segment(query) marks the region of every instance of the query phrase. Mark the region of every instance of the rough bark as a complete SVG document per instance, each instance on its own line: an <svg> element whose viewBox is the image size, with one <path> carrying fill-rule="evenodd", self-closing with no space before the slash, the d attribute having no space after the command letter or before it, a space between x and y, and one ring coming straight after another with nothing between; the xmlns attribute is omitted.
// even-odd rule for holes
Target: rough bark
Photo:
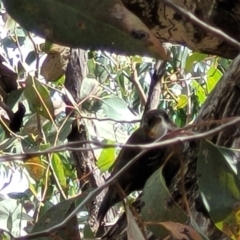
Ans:
<svg viewBox="0 0 240 240"><path fill-rule="evenodd" d="M96 169L95 158L93 152L89 150L81 152L77 151L72 151L72 156L77 173L77 175L79 182L79 188L83 191L93 188L95 188L105 183L100 174L100 171ZM71 93L72 98L78 103L81 97L80 92L82 81L87 75L87 52L83 50L79 49L72 49L70 59L67 67L66 76L65 86L67 90ZM74 112L73 114L76 118L73 122L72 126L72 130L68 137L68 142L77 141L82 141L87 140L85 125ZM102 193L96 198L96 202L91 202L87 207L89 211L90 215L89 223L93 230L97 230L96 212L98 204L102 201ZM66 101L67 105L71 106L71 102L67 98ZM78 146L84 148L84 147L89 148L89 145ZM67 115L72 109L67 109ZM78 109L81 110L81 104Z"/></svg>
<svg viewBox="0 0 240 240"><path fill-rule="evenodd" d="M161 41L166 42L174 43L186 46L195 51L203 52L228 58L233 58L237 56L239 50L227 43L220 38L200 28L171 8L165 5L163 0L122 0L126 7L138 16L147 26ZM224 0L189 0L183 1L179 0L175 0L174 3L179 6L191 12L197 17L210 25L220 29L235 39L240 41L239 31L235 31L240 27L240 0L234 0L230 1Z"/></svg>
<svg viewBox="0 0 240 240"><path fill-rule="evenodd" d="M201 109L195 122L196 123L212 120L218 120L226 118L240 116L240 102L239 98L240 90L240 64L240 55L238 55L231 65L228 71L224 75L204 104ZM223 235L214 227L212 222L196 209L199 209L198 202L198 191L196 171L196 165L198 153L199 142L196 142L188 148L184 156L187 156L184 163L184 168L186 169L185 180L185 185L189 185L190 182L190 187L186 189L191 210L197 221L202 228L202 229L210 239L229 239L228 237ZM209 138L208 139L219 146L222 146L232 148L239 148L240 135L239 134L240 129L239 125L235 125ZM180 190L180 183L181 175L179 171L172 181L169 187L173 196L176 201L180 200L181 195ZM201 132L206 131L215 127L215 123L198 129L197 131Z"/></svg>

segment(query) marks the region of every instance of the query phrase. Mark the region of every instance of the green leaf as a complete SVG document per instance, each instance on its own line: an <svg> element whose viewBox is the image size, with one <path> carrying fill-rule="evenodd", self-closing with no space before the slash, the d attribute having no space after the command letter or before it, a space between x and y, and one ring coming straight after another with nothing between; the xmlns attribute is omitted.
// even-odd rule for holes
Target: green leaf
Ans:
<svg viewBox="0 0 240 240"><path fill-rule="evenodd" d="M207 86L207 90L209 94L213 89L219 80L221 79L222 75L221 71L220 71L217 69L213 67L212 67L208 70L207 74L208 76L206 84Z"/></svg>
<svg viewBox="0 0 240 240"><path fill-rule="evenodd" d="M132 62L138 63L142 63L143 61L142 62L142 57L138 56L134 56L131 58Z"/></svg>
<svg viewBox="0 0 240 240"><path fill-rule="evenodd" d="M82 81L80 92L80 96L79 96L81 100L85 98L90 95L92 95L99 96L102 91L102 88L97 80L93 78L84 78Z"/></svg>
<svg viewBox="0 0 240 240"><path fill-rule="evenodd" d="M195 90L197 96L200 103L201 104L203 104L204 103L206 99L206 95L205 91L201 85L195 80L192 81L192 86Z"/></svg>
<svg viewBox="0 0 240 240"><path fill-rule="evenodd" d="M55 226L65 220L71 213L75 208L77 206L82 203L83 200L87 197L89 192L83 192L82 194L77 196L77 197L63 201L57 204L52 207L45 213L43 215L33 227L32 232L33 233L46 230L46 228L49 228ZM55 238L67 240L71 240L73 239L80 240L78 223L76 215L71 219L71 220L67 222L65 227L61 229L58 229L55 234ZM48 240L50 236L46 237L36 238L39 240Z"/></svg>
<svg viewBox="0 0 240 240"><path fill-rule="evenodd" d="M65 119L58 122L58 128L59 126L58 132L56 129L54 125L52 124L51 124L49 129L47 130L46 128L49 126L44 125L43 128L45 131L44 131L47 137L47 139L50 144L63 143L67 138L71 131L71 126L74 119L72 118L68 118L66 122ZM60 128L61 126L61 130Z"/></svg>
<svg viewBox="0 0 240 240"><path fill-rule="evenodd" d="M52 83L56 86L63 86L65 82L65 77L66 79L65 74L62 75L62 76L53 82Z"/></svg>
<svg viewBox="0 0 240 240"><path fill-rule="evenodd" d="M185 95L181 94L178 98L178 102L176 106L178 109L181 108L183 108L187 105L188 101L188 97Z"/></svg>
<svg viewBox="0 0 240 240"><path fill-rule="evenodd" d="M142 214L144 221L154 222L158 223L159 222L167 222L169 221L174 222L185 223L188 218L183 210L174 201L165 184L164 178L162 174L162 168L158 169L147 181L144 188L143 193L144 193L142 199L144 207L142 209ZM157 236L161 238L165 238L168 232L162 227L158 225L149 225L148 227L150 231L151 231Z"/></svg>
<svg viewBox="0 0 240 240"><path fill-rule="evenodd" d="M12 231L13 226L13 222L12 215L13 215L12 212L9 212L8 218L7 221L7 228L11 233Z"/></svg>
<svg viewBox="0 0 240 240"><path fill-rule="evenodd" d="M142 55L150 55L157 58L166 59L168 58L165 51L160 42L141 20L128 10L124 6L120 0L93 0L89 1L81 0L50 0L22 0L20 5L18 0L3 0L4 4L9 14L26 29L39 35L47 39L52 42L56 42L65 46L88 49L98 49L118 52L124 54L128 54L133 55L137 54ZM95 36L99 36L97 40Z"/></svg>
<svg viewBox="0 0 240 240"><path fill-rule="evenodd" d="M115 123L112 121L102 121L94 120L88 121L90 120L84 120L85 124L87 128L88 133L94 138L96 137L99 138L107 139L113 142L123 143L123 144L127 142L128 137L127 133L122 128L116 127ZM101 118L101 114L100 116L96 116L100 118Z"/></svg>
<svg viewBox="0 0 240 240"><path fill-rule="evenodd" d="M130 209L128 205L126 205L126 209L125 209L127 217L128 229L128 239L129 239L145 240L146 239L143 235L143 232L140 230L142 230L138 223L136 216L135 218L134 216Z"/></svg>
<svg viewBox="0 0 240 240"><path fill-rule="evenodd" d="M39 81L32 77L29 74L26 80L26 86L24 92L25 97L28 101L30 107L33 112L37 112L44 117L50 120L55 118L54 113L54 108L51 99L50 94L46 87L42 85Z"/></svg>
<svg viewBox="0 0 240 240"><path fill-rule="evenodd" d="M89 224L86 224L83 230L84 236L85 238L90 239L94 239L95 234L94 233L90 227Z"/></svg>
<svg viewBox="0 0 240 240"><path fill-rule="evenodd" d="M18 213L17 218L17 219L29 221L29 222L34 221L33 217L30 217L27 213L21 212L22 213Z"/></svg>
<svg viewBox="0 0 240 240"><path fill-rule="evenodd" d="M17 139L16 137L10 137L12 138L7 138L1 141L0 144L0 151L2 151L11 148L15 143L16 145Z"/></svg>
<svg viewBox="0 0 240 240"><path fill-rule="evenodd" d="M23 93L23 89L16 89L18 90L11 91L11 92L8 97L7 100L7 105L14 110L16 109L17 111L18 107L18 103L19 101L23 101L24 99Z"/></svg>
<svg viewBox="0 0 240 240"><path fill-rule="evenodd" d="M235 204L239 202L240 198L240 181L232 168L222 152L225 151L223 148L218 147L207 141L203 140L201 143L200 150L198 158L197 166L197 170L198 182L200 190L201 195L203 198L205 206L210 215L212 219L215 223L220 223L225 221L229 216L229 215L234 214L234 208Z"/></svg>
<svg viewBox="0 0 240 240"><path fill-rule="evenodd" d="M52 155L51 164L54 172L62 188L65 189L67 188L67 184L66 179L64 165L62 162L61 158L59 154L53 153Z"/></svg>
<svg viewBox="0 0 240 240"><path fill-rule="evenodd" d="M7 17L6 22L4 27L6 29L4 30L11 31L13 32L15 27L16 27L16 23L10 16L6 14L6 19Z"/></svg>
<svg viewBox="0 0 240 240"><path fill-rule="evenodd" d="M74 209L75 207L75 199L69 199L67 200L59 203L50 208L38 221L33 227L32 232L32 233L40 231L44 231L47 228L49 228L61 223ZM79 235L78 224L76 215L66 224L65 228L67 229L58 229L55 233L55 237L59 239L64 239L66 240L75 239L79 240L80 239ZM39 237L38 240L48 240L51 238L47 237Z"/></svg>
<svg viewBox="0 0 240 240"><path fill-rule="evenodd" d="M98 167L102 172L106 171L111 167L115 160L116 156L115 148L104 148L101 152L101 153L97 161L97 165ZM102 144L114 144L115 142L107 140L102 142L104 143Z"/></svg>
<svg viewBox="0 0 240 240"><path fill-rule="evenodd" d="M115 120L130 120L128 121L135 119L135 117L128 108L126 103L121 99L115 96L110 96L103 98L102 101L103 102L102 107L107 117L112 118Z"/></svg>
<svg viewBox="0 0 240 240"><path fill-rule="evenodd" d="M118 71L116 79L118 83L118 85L120 88L122 96L124 97L128 94L127 93L128 86L130 82L128 78L127 79L128 73L125 71L122 70Z"/></svg>
<svg viewBox="0 0 240 240"><path fill-rule="evenodd" d="M199 62L205 59L208 55L197 52L194 52L194 53L187 57L185 68L186 71L190 71L193 66L193 65L195 62Z"/></svg>
<svg viewBox="0 0 240 240"><path fill-rule="evenodd" d="M20 215L24 212L25 214L25 211L22 205L19 201L20 200L10 199L7 199L0 201L0 224L1 228L6 229L7 229L12 233L14 233L19 232L20 228L18 227L22 226L20 224L19 215Z"/></svg>
<svg viewBox="0 0 240 240"><path fill-rule="evenodd" d="M228 164L231 168L235 175L236 174L240 180L240 162L236 160L238 159L237 158L236 151L228 148L222 147L218 147L218 149L223 155Z"/></svg>
<svg viewBox="0 0 240 240"><path fill-rule="evenodd" d="M36 57L36 54L34 50L30 52L29 52L25 60L25 61L28 65L32 65L30 64L34 62L32 61L35 61Z"/></svg>
<svg viewBox="0 0 240 240"><path fill-rule="evenodd" d="M90 59L90 57L87 62L87 66L88 66L89 73L88 77L91 78L92 76L93 74L94 76L94 72L96 68L96 63L94 59ZM90 53L92 53L91 51Z"/></svg>

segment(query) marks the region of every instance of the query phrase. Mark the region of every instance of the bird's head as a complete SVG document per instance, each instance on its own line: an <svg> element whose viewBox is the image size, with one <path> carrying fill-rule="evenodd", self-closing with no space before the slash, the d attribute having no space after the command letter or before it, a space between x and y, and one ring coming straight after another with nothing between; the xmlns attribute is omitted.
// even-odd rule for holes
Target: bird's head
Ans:
<svg viewBox="0 0 240 240"><path fill-rule="evenodd" d="M172 121L164 110L158 109L154 109L156 110L151 110L147 112L143 118L143 123L142 121L141 127L146 129L145 130L147 131L149 137L155 140L156 139L160 138L167 134L170 131L174 131L172 130L176 129L176 126Z"/></svg>

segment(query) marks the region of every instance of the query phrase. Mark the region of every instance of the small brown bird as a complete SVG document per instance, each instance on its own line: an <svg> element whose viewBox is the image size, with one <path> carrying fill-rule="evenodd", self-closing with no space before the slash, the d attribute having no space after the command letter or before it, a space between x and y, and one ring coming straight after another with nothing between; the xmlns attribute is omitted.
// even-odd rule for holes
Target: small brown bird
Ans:
<svg viewBox="0 0 240 240"><path fill-rule="evenodd" d="M130 137L127 142L127 144L136 144L136 147L137 148L122 148L114 164L112 173L110 177L112 177L121 169L133 158L140 153L141 149L137 147L138 144L146 144L154 142L156 140L161 138L169 132L176 128L175 124L171 121L167 114L164 110L157 109L155 110L151 110L146 113L140 126ZM132 165L128 168L126 172L117 179L119 185L127 195L134 191L143 189L146 181L152 174L155 171L163 164L163 159L165 152L163 148L155 148L146 152ZM99 209L97 220L101 223L108 210L114 205L122 200L118 193L116 186L110 185L107 192L104 197Z"/></svg>

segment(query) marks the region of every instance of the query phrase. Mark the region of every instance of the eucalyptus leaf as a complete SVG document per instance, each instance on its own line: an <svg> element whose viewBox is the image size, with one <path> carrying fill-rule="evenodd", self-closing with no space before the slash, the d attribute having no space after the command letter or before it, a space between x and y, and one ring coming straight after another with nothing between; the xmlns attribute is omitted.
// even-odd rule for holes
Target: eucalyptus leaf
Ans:
<svg viewBox="0 0 240 240"><path fill-rule="evenodd" d="M221 78L223 74L217 69L215 67L211 67L208 71L208 76L206 84L207 86L208 93L210 93L213 89L217 83Z"/></svg>
<svg viewBox="0 0 240 240"><path fill-rule="evenodd" d="M207 57L208 57L208 55L197 52L196 52L192 54L187 57L186 63L185 67L186 71L190 71L193 66L194 63L199 62L203 60Z"/></svg>
<svg viewBox="0 0 240 240"><path fill-rule="evenodd" d="M58 130L56 130L56 127L52 124L49 122L50 126L51 125L47 132L45 130L47 138L49 143L52 144L58 143L62 144L67 138L71 131L71 127L73 120L73 118L69 118L66 120L61 120L58 124Z"/></svg>
<svg viewBox="0 0 240 240"><path fill-rule="evenodd" d="M132 13L126 9L120 0L93 0L89 1L81 0L55 0L51 1L45 0L22 0L20 5L18 0L2 0L9 14L26 29L39 35L47 39L52 42L60 43L62 45L87 49L99 49L119 52L123 54L128 54L133 55L137 54L142 55L151 55L158 58L167 59L168 57L160 42L146 26L143 22Z"/></svg>
<svg viewBox="0 0 240 240"><path fill-rule="evenodd" d="M206 93L202 86L195 80L192 81L192 86L195 90L197 96L200 103L203 104L205 102L206 98Z"/></svg>
<svg viewBox="0 0 240 240"><path fill-rule="evenodd" d="M65 220L65 219L75 208L79 204L85 199L88 194L88 193L85 192L80 195L74 198L63 201L52 207L45 213L43 215L39 220L34 226L32 230L32 233L46 230L46 228L49 228L61 223L61 222ZM75 240L80 240L78 226L78 222L76 216L75 216L65 225L66 229L60 229L55 233L57 237L63 239L68 240L77 239ZM49 240L49 237L40 237L36 239L39 240ZM67 229L68 231L65 230Z"/></svg>
<svg viewBox="0 0 240 240"><path fill-rule="evenodd" d="M116 157L116 155L115 148L103 148L99 157L97 161L97 165L99 169L103 172L109 169L112 165L113 164ZM114 144L114 142L105 140L105 141L101 142L104 144Z"/></svg>
<svg viewBox="0 0 240 240"><path fill-rule="evenodd" d="M160 222L167 222L169 221L182 223L186 223L188 217L180 206L175 203L165 184L164 178L162 174L162 168L161 168L154 173L147 181L144 187L142 199L144 206L142 209L142 214L144 221L159 223ZM168 232L162 227L157 224L155 226L154 224L147 227L157 236L161 238L165 238Z"/></svg>
<svg viewBox="0 0 240 240"><path fill-rule="evenodd" d="M51 100L50 93L46 87L33 77L29 75L28 76L26 80L26 86L24 92L24 94L26 98L27 99L32 111L38 113L44 117L50 120L54 119L55 118L54 113L54 108Z"/></svg>
<svg viewBox="0 0 240 240"><path fill-rule="evenodd" d="M66 180L64 164L63 164L61 159L61 155L57 154L58 153L53 153L52 156L51 162L52 168L57 178L57 181L59 181L59 183L63 189L65 189L67 188L67 184Z"/></svg>
<svg viewBox="0 0 240 240"><path fill-rule="evenodd" d="M188 97L185 95L181 94L179 97L178 102L176 106L178 108L183 108L187 105L188 101Z"/></svg>
<svg viewBox="0 0 240 240"><path fill-rule="evenodd" d="M104 98L103 97L102 102L103 102L102 107L106 116L115 120L126 120L126 119L130 121L131 120L136 119L136 118L128 108L126 103L121 99L115 96L109 96Z"/></svg>
<svg viewBox="0 0 240 240"><path fill-rule="evenodd" d="M221 150L213 144L205 140L202 140L198 157L197 168L198 183L199 185L201 195L206 208L215 223L222 222L228 217L231 213L234 214L233 210L236 203L240 202L240 181L233 168L229 165L229 161L225 157Z"/></svg>

